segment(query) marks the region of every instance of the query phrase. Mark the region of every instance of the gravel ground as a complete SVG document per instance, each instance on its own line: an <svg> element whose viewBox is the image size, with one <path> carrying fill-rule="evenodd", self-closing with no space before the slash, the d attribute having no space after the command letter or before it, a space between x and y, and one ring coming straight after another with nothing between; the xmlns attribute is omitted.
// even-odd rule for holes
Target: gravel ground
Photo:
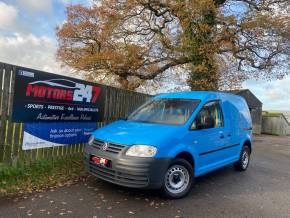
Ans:
<svg viewBox="0 0 290 218"><path fill-rule="evenodd" d="M60 188L47 190L46 192L33 194L26 196L0 199L0 217L6 218L25 217L91 217L91 218L102 217L188 217L290 217L290 137L282 137L261 135L255 137L254 150L249 168L246 172L242 173L236 172L231 165L224 168L199 178L197 180L192 191L186 198L178 200L167 200L160 197L158 192L154 191L144 191L128 189L106 183L91 177L84 181L73 185Z"/></svg>

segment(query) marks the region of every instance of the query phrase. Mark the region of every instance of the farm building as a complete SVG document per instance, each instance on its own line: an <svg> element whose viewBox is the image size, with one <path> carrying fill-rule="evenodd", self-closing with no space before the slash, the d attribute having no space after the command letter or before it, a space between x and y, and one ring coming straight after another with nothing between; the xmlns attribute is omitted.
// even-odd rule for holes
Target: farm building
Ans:
<svg viewBox="0 0 290 218"><path fill-rule="evenodd" d="M262 124L262 103L250 90L246 89L241 89L243 90L232 90L228 92L244 97L247 103L248 104L252 119L253 125L253 133L256 134L261 134Z"/></svg>
<svg viewBox="0 0 290 218"><path fill-rule="evenodd" d="M290 124L288 120L286 118L283 113L275 113L263 112L262 121L262 133L276 135L280 135L278 136L285 135L290 135Z"/></svg>

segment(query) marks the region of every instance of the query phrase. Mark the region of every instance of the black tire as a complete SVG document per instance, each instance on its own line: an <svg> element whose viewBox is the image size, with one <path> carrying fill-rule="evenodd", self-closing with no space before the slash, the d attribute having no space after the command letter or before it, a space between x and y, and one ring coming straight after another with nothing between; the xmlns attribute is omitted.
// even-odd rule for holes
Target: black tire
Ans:
<svg viewBox="0 0 290 218"><path fill-rule="evenodd" d="M244 145L246 146L243 146L240 156L239 161L238 161L235 163L234 164L235 169L238 171L246 171L249 165L250 161L250 156L251 154L250 149L248 145ZM245 161L245 158L247 158L247 161Z"/></svg>
<svg viewBox="0 0 290 218"><path fill-rule="evenodd" d="M194 182L194 177L193 166L187 161L183 159L174 159L168 168L164 176L163 182L162 191L165 197L171 199L176 199L184 197L189 193L191 189ZM172 180L177 180L175 185L182 184L181 178L182 178L186 179L185 180L183 184L185 184L179 188L174 189L176 188L172 186L170 185L176 181L172 181ZM176 179L176 175L179 177Z"/></svg>

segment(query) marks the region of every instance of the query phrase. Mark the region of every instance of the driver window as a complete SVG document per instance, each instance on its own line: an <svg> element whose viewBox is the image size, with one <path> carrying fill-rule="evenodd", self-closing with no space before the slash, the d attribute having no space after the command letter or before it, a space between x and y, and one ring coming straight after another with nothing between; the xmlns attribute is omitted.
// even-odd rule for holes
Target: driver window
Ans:
<svg viewBox="0 0 290 218"><path fill-rule="evenodd" d="M206 104L205 104L196 117L191 127L191 129L205 129L214 128L223 127L224 123L223 116L219 101L213 101Z"/></svg>

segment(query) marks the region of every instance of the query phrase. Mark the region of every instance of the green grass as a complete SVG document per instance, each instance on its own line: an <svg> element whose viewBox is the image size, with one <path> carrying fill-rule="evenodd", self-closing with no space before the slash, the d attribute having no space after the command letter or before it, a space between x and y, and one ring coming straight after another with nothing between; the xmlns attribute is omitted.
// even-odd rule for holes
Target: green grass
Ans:
<svg viewBox="0 0 290 218"><path fill-rule="evenodd" d="M54 161L39 161L32 164L28 166L19 167L11 166L0 164L0 196L14 195L19 194L31 193L35 191L41 191L46 189L50 187L61 186L65 184L70 184L74 181L86 175L82 156L78 156L67 159Z"/></svg>
<svg viewBox="0 0 290 218"><path fill-rule="evenodd" d="M264 113L261 115L268 117L278 117L282 115L282 113L274 112L266 112L268 113Z"/></svg>

